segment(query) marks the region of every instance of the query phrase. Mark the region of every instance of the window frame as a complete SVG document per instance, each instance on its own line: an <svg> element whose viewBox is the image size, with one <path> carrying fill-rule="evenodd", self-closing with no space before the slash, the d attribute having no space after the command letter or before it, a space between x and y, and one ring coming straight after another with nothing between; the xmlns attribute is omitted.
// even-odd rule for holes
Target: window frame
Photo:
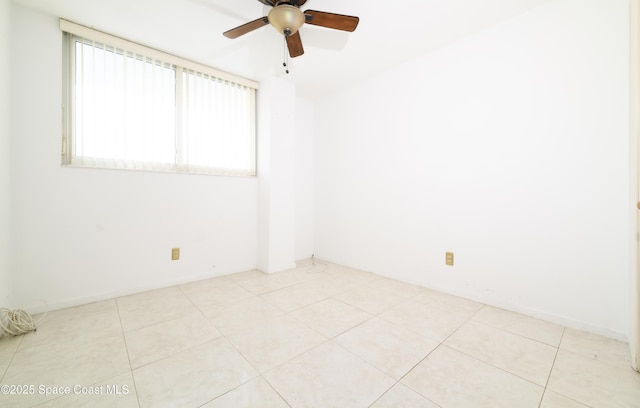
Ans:
<svg viewBox="0 0 640 408"><path fill-rule="evenodd" d="M258 82L222 71L152 48L142 45L62 19L59 19L60 28L64 35L63 48L63 100L62 107L63 111L61 161L62 165L68 167L82 167L124 170L138 170L187 174L202 174L232 176L256 176L257 158L256 93L259 87ZM175 107L176 111L180 110L182 102L179 98L181 79L177 78L184 72L194 72L236 86L246 87L249 91L250 123L250 168L239 173L230 169L218 167L207 167L191 165L179 161L180 152L177 147L183 144L185 137L176 129L174 133L174 139L176 147L176 157L171 167L143 168L133 168L110 165L88 165L84 163L74 163L74 140L73 127L75 111L73 107L74 97L73 92L75 73L75 52L73 48L78 40L82 41L86 40L109 48L113 47L114 51L123 50L154 60L160 61L164 64L169 64L173 67L176 77L175 91L176 95ZM180 115L176 115L178 121Z"/></svg>

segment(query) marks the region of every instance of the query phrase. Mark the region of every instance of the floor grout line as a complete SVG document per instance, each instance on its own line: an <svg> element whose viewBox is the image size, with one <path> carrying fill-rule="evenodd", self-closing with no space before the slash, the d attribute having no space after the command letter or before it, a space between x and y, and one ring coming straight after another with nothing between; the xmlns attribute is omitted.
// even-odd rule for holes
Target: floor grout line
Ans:
<svg viewBox="0 0 640 408"><path fill-rule="evenodd" d="M129 364L131 378L134 386L134 391L136 394L136 400L139 408L141 406L139 394L137 390L137 386L135 378L133 371L134 371L133 367L131 363L131 358L126 337L123 326L122 321L122 317L120 311L120 306L116 297L114 300L116 306L116 310L118 314L118 317L120 325L121 332L125 347L125 351L126 351Z"/></svg>
<svg viewBox="0 0 640 408"><path fill-rule="evenodd" d="M541 408L542 404L543 401L548 388L549 381L551 377L556 361L557 357L558 356L564 335L566 329L564 327L562 333L560 337L560 341L556 349L556 350L553 361L546 380L543 391L538 408Z"/></svg>
<svg viewBox="0 0 640 408"><path fill-rule="evenodd" d="M25 334L21 334L18 343L12 353L11 357L8 362L6 367L3 371L2 377L1 375L0 377L0 383L3 383L8 372L19 350L24 338Z"/></svg>

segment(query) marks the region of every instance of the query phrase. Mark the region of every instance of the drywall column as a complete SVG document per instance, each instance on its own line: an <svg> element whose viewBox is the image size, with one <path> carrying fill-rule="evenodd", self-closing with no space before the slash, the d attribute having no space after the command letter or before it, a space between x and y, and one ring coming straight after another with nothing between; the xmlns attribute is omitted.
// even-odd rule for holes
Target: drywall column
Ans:
<svg viewBox="0 0 640 408"><path fill-rule="evenodd" d="M640 135L640 17L640 0L631 0L630 6L630 123L631 169L632 173L630 178L632 183L631 189L635 198L640 202L640 197L638 193L640 189L638 174L640 170L637 163L640 159L639 143ZM640 371L640 261L638 248L640 244L638 237L640 209L638 209L631 203L632 210L634 214L631 219L635 221L636 228L632 229L633 233L631 241L632 254L631 287L631 319L630 336L631 364L635 370Z"/></svg>
<svg viewBox="0 0 640 408"><path fill-rule="evenodd" d="M9 109L10 91L10 20L11 4L10 0L0 0L0 308L9 306L10 285L11 247L10 232L11 228L10 199L10 115Z"/></svg>
<svg viewBox="0 0 640 408"><path fill-rule="evenodd" d="M311 101L298 97L296 101L295 118L295 212L295 260L309 259L314 253L313 243L314 197L314 109Z"/></svg>
<svg viewBox="0 0 640 408"><path fill-rule="evenodd" d="M11 0L0 0L0 308L9 306L9 300L11 277L11 199L10 188L11 180L9 176L10 172L10 161L9 120L11 116L9 111L10 85L9 79L11 69L9 65L11 48L9 39L10 31Z"/></svg>
<svg viewBox="0 0 640 408"><path fill-rule="evenodd" d="M294 122L295 87L290 83L277 77L261 82L258 94L258 161L257 165L258 179L258 218L257 269L269 273L295 268L295 182L294 171L295 167Z"/></svg>

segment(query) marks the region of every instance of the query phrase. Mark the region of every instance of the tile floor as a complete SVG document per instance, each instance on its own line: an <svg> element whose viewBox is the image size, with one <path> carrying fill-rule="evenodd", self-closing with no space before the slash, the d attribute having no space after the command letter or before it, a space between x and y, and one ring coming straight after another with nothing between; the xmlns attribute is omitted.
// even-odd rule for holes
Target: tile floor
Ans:
<svg viewBox="0 0 640 408"><path fill-rule="evenodd" d="M271 275L250 271L51 312L35 332L15 338L0 337L0 382L15 392L23 389L28 395L6 395L0 391L0 406L15 407L344 407L640 407L640 375L630 369L627 344L412 285L337 265L303 262L295 269Z"/></svg>

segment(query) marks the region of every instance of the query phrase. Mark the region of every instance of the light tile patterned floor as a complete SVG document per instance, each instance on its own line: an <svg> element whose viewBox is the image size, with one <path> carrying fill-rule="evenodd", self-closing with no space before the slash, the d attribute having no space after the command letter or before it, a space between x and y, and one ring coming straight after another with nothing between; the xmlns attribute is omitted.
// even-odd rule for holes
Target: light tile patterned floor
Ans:
<svg viewBox="0 0 640 408"><path fill-rule="evenodd" d="M640 407L640 375L629 368L629 345L435 291L337 265L302 263L295 269L271 275L250 271L48 313L37 331L17 338L0 337L0 382L13 391L26 391L27 395L10 395L0 392L0 407L323 407L509 407Z"/></svg>

